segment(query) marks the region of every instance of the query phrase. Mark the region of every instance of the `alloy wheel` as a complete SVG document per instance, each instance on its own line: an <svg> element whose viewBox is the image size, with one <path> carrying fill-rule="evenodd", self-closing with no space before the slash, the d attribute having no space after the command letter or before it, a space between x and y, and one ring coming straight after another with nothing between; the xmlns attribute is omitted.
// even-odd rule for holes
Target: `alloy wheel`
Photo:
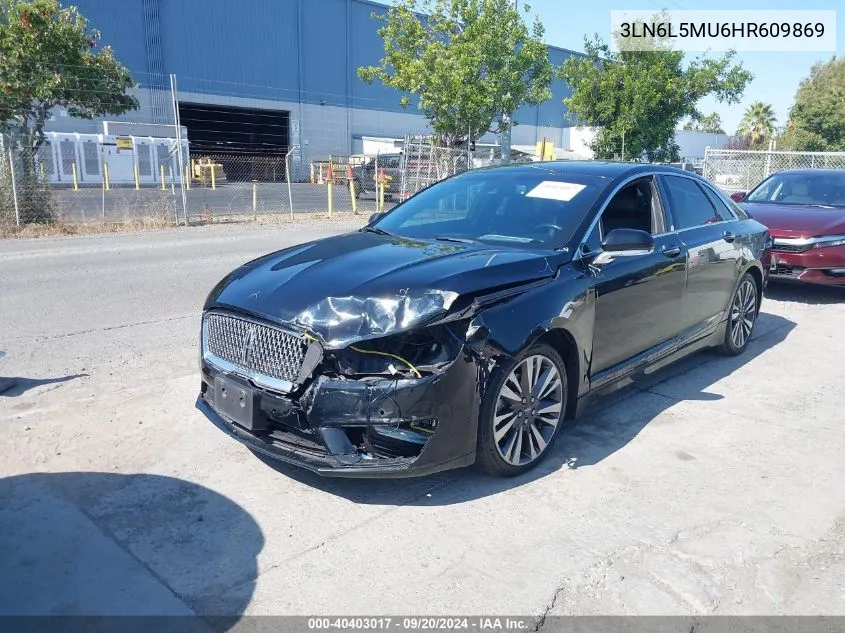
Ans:
<svg viewBox="0 0 845 633"><path fill-rule="evenodd" d="M737 290L731 308L730 316L731 342L738 349L743 348L750 338L757 312L756 286L751 279L745 278Z"/></svg>
<svg viewBox="0 0 845 633"><path fill-rule="evenodd" d="M516 466L523 466L536 460L544 453L564 415L563 407L564 389L560 373L553 362L544 355L531 355L520 361L509 374L499 390L493 421L494 440L499 454L507 463Z"/></svg>

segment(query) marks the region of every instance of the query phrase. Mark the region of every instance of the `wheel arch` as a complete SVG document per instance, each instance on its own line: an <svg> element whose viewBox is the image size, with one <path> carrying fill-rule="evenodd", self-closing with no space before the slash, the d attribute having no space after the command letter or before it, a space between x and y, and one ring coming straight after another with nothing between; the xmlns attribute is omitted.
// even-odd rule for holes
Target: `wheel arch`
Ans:
<svg viewBox="0 0 845 633"><path fill-rule="evenodd" d="M574 336L567 330L563 328L552 328L533 339L526 347L536 344L548 344L559 353L564 362L567 378L567 400L565 418L569 420L574 419L577 407L579 388L579 367L578 348Z"/></svg>
<svg viewBox="0 0 845 633"><path fill-rule="evenodd" d="M757 311L759 312L762 302L764 286L763 285L763 273L761 268L753 263L744 271L751 274L757 288L758 300Z"/></svg>

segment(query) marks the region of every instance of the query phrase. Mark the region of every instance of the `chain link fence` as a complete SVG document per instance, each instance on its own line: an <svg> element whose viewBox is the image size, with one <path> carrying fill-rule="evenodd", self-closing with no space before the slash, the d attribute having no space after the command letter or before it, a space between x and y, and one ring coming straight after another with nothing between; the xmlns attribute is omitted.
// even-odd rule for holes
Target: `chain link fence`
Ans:
<svg viewBox="0 0 845 633"><path fill-rule="evenodd" d="M67 108L57 107L46 122L41 144L25 140L36 134L32 121L5 121L0 142L0 234L15 233L30 224L97 224L136 226L252 220L289 221L312 216L359 214L364 220L374 213L385 210L433 183L460 172L498 162L493 148L470 153L466 148L445 148L432 145L427 124L399 128L392 118L370 115L379 109L380 99L357 99L357 104L366 118L367 136L355 135L345 94L311 93L320 104L302 102L299 90L179 76L132 70L136 85L129 92L138 99L139 108L110 119L85 120L74 118ZM70 84L74 82L74 67L63 68Z"/></svg>
<svg viewBox="0 0 845 633"><path fill-rule="evenodd" d="M295 220L311 216L358 214L364 219L392 206L439 180L473 168L499 163L496 149L440 148L424 135L427 127L396 129L396 123L378 116L366 125L371 136L354 136L343 95L321 94L327 107L295 103L301 96L286 89L209 81L197 78L170 76L170 89L165 75L132 71L138 86L130 90L139 100L140 108L110 120L83 120L72 117L66 109L58 108L49 117L41 143L32 143L33 129L5 121L5 135L0 136L0 234L10 234L33 224L103 224L136 227L224 221Z"/></svg>
<svg viewBox="0 0 845 633"><path fill-rule="evenodd" d="M436 146L426 137L408 136L392 151L374 155L330 156L313 160L305 167L306 178L296 178L291 167L291 150L286 153L206 153L192 151L189 136L180 161L172 138L119 137L123 148L110 148L108 136L95 134L50 134L36 152L28 151L23 143L9 136L0 137L3 159L0 163L0 219L6 227L54 221L165 224L282 219L295 219L300 214L358 214L364 219L377 212L386 211L399 202L442 179L476 168L500 163L496 148L472 150Z"/></svg>
<svg viewBox="0 0 845 633"><path fill-rule="evenodd" d="M7 227L39 222L47 222L54 218L54 210L44 163L40 159L39 152L20 139L4 135L0 135L0 206L0 225Z"/></svg>
<svg viewBox="0 0 845 633"><path fill-rule="evenodd" d="M405 142L400 169L399 179L400 185L398 193L400 199L406 198L429 186L434 183L459 173L474 169L473 153L467 149L438 147L425 137L408 137Z"/></svg>
<svg viewBox="0 0 845 633"><path fill-rule="evenodd" d="M790 169L845 169L845 152L803 152L740 150L715 150L707 148L701 172L704 177L727 193L750 190L760 182L773 173Z"/></svg>

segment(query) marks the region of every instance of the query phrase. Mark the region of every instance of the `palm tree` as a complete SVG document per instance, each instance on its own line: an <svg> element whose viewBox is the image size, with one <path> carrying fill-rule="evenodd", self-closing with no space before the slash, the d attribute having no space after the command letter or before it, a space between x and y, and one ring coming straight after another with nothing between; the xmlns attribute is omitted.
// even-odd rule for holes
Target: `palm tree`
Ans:
<svg viewBox="0 0 845 633"><path fill-rule="evenodd" d="M737 135L747 137L752 148L760 147L764 146L765 142L773 135L777 120L771 105L759 101L751 104L746 110L737 131Z"/></svg>

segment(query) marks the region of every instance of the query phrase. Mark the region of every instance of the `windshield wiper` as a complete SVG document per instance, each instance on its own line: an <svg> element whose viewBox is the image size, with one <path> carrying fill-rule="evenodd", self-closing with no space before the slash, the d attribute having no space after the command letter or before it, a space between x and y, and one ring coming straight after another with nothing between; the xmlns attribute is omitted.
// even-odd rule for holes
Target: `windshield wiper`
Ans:
<svg viewBox="0 0 845 633"><path fill-rule="evenodd" d="M456 237L450 236L438 236L433 238L438 241L456 242L457 243L474 244L478 241L468 238Z"/></svg>
<svg viewBox="0 0 845 633"><path fill-rule="evenodd" d="M370 232L375 233L381 235L390 236L394 235L378 227L373 227L367 226L360 229L360 231L365 232Z"/></svg>

